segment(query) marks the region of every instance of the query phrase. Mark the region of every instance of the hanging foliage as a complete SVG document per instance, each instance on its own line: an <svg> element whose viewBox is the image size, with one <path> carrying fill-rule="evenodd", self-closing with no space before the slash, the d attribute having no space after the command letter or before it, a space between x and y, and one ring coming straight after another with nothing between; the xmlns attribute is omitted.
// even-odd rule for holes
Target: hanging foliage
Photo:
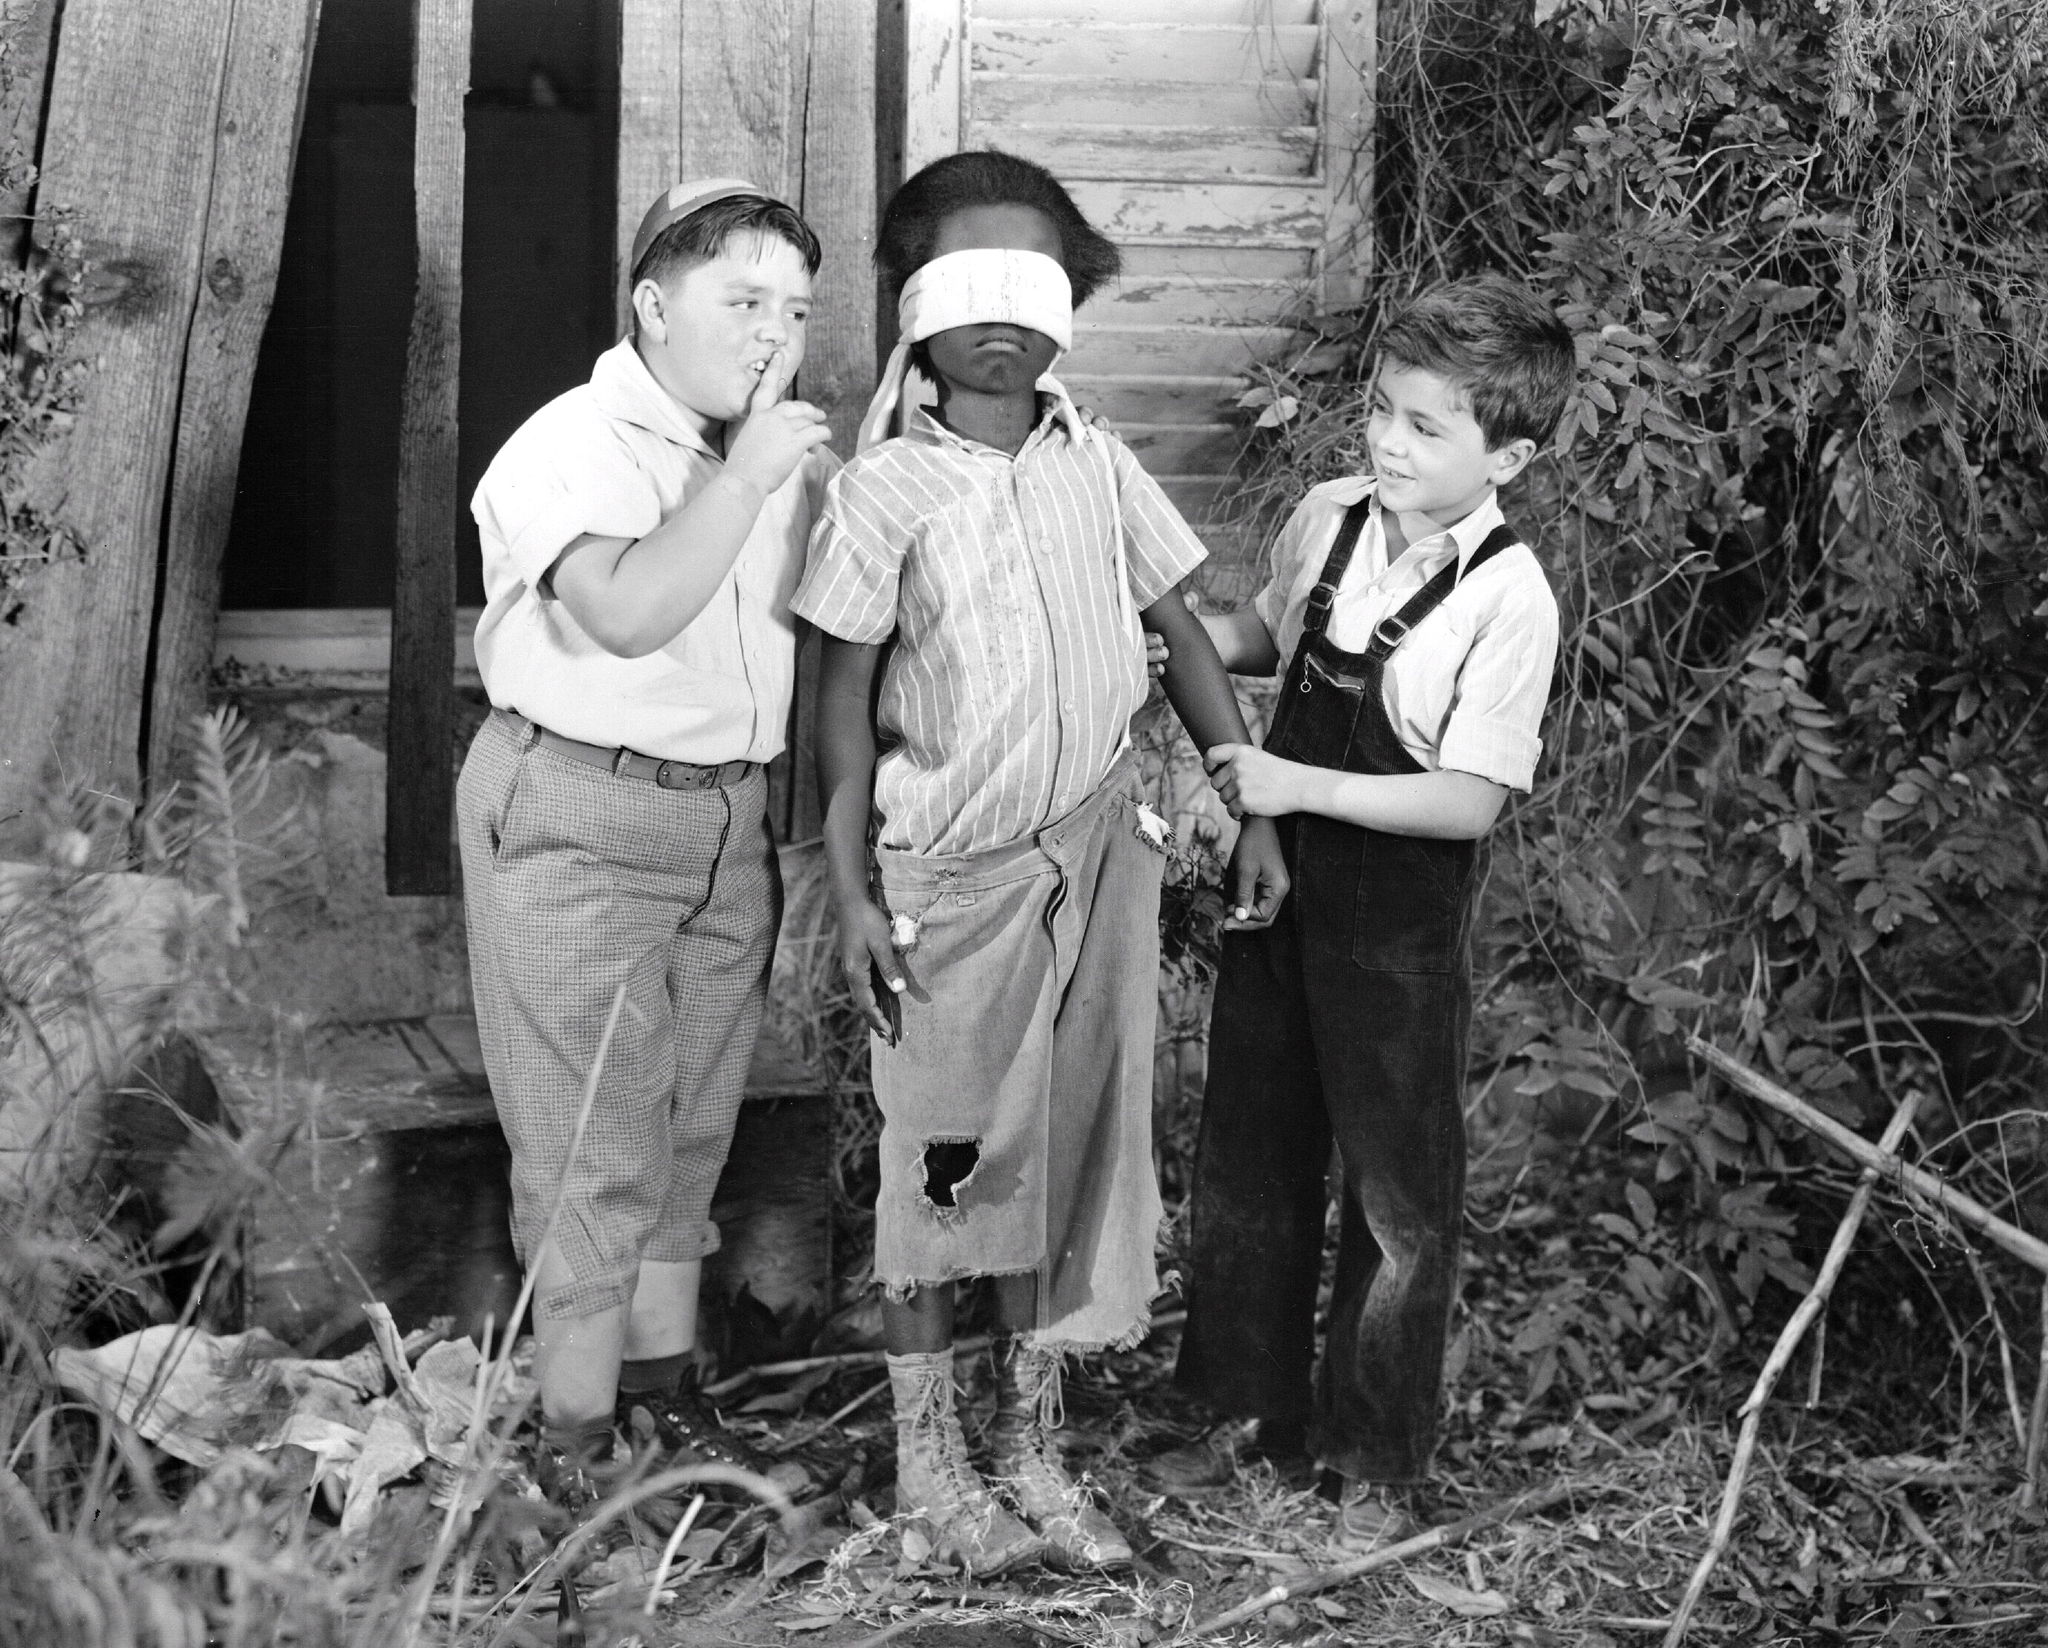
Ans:
<svg viewBox="0 0 2048 1648"><path fill-rule="evenodd" d="M1263 386L1255 501L1274 511L1326 476L1365 470L1363 387L1377 315L1434 280L1493 267L1529 281L1576 332L1583 380L1553 446L1504 502L1546 559L1567 617L1540 784L1498 831L1483 939L1479 1062L1526 1096L1619 1112L1655 1156L1657 1198L1749 1301L1769 1274L1800 1282L1778 1173L1808 1152L1689 1069L1674 1032L1692 1027L1856 1122L1879 1114L1906 1085L1927 1089L1921 1137L1984 1198L2043 1226L2044 931L2048 931L2048 426L2047 10L2023 0L1542 0L1532 11L1479 0L1390 0L1382 8L1376 287L1360 313L1329 318L1319 349Z"/></svg>

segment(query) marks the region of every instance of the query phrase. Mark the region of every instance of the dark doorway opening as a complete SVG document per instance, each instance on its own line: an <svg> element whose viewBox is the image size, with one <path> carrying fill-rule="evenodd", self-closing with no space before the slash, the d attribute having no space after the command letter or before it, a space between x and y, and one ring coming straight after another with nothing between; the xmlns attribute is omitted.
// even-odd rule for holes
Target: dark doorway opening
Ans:
<svg viewBox="0 0 2048 1648"><path fill-rule="evenodd" d="M412 0L325 0L313 59L275 299L257 365L225 565L224 608L387 607L392 603L400 402L414 281L411 74ZM613 258L617 134L618 0L475 0L471 90L467 100L459 455L458 602L481 604L480 563L467 501L492 453L536 407L586 379L593 357L614 340Z"/></svg>

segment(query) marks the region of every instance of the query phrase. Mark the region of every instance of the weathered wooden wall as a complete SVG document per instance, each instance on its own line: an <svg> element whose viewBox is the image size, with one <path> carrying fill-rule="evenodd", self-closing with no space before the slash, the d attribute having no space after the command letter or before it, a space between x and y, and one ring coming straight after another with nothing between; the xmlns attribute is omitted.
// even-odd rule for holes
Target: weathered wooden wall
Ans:
<svg viewBox="0 0 2048 1648"><path fill-rule="evenodd" d="M18 133L41 108L33 211L67 213L89 260L78 352L92 364L89 396L65 439L39 456L28 479L28 496L63 520L83 544L82 558L26 569L15 586L23 608L0 641L0 840L18 839L35 789L48 772L136 794L145 769L165 763L188 712L198 709L251 367L274 283L298 106L319 0L272 0L262 7L207 0L138 8L127 0L10 0L5 22L19 25L6 127Z"/></svg>

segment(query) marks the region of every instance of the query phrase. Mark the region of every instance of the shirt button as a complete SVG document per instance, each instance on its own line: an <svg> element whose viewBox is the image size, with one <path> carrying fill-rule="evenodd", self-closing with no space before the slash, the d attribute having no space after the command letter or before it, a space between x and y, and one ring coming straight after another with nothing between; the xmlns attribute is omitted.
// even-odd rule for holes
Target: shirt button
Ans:
<svg viewBox="0 0 2048 1648"><path fill-rule="evenodd" d="M1062 709L1067 713L1071 714L1075 712L1076 708L1076 702L1072 699L1067 699L1062 701Z"/></svg>

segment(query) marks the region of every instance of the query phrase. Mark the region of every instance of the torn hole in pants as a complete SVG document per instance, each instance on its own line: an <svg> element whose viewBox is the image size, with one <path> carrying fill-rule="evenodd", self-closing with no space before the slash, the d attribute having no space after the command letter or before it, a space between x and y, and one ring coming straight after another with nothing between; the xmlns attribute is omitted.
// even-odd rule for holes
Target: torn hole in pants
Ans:
<svg viewBox="0 0 2048 1648"><path fill-rule="evenodd" d="M922 1193L927 1206L942 1211L957 1211L959 1194L968 1185L980 1163L981 1150L978 1140L928 1140L921 1159Z"/></svg>

